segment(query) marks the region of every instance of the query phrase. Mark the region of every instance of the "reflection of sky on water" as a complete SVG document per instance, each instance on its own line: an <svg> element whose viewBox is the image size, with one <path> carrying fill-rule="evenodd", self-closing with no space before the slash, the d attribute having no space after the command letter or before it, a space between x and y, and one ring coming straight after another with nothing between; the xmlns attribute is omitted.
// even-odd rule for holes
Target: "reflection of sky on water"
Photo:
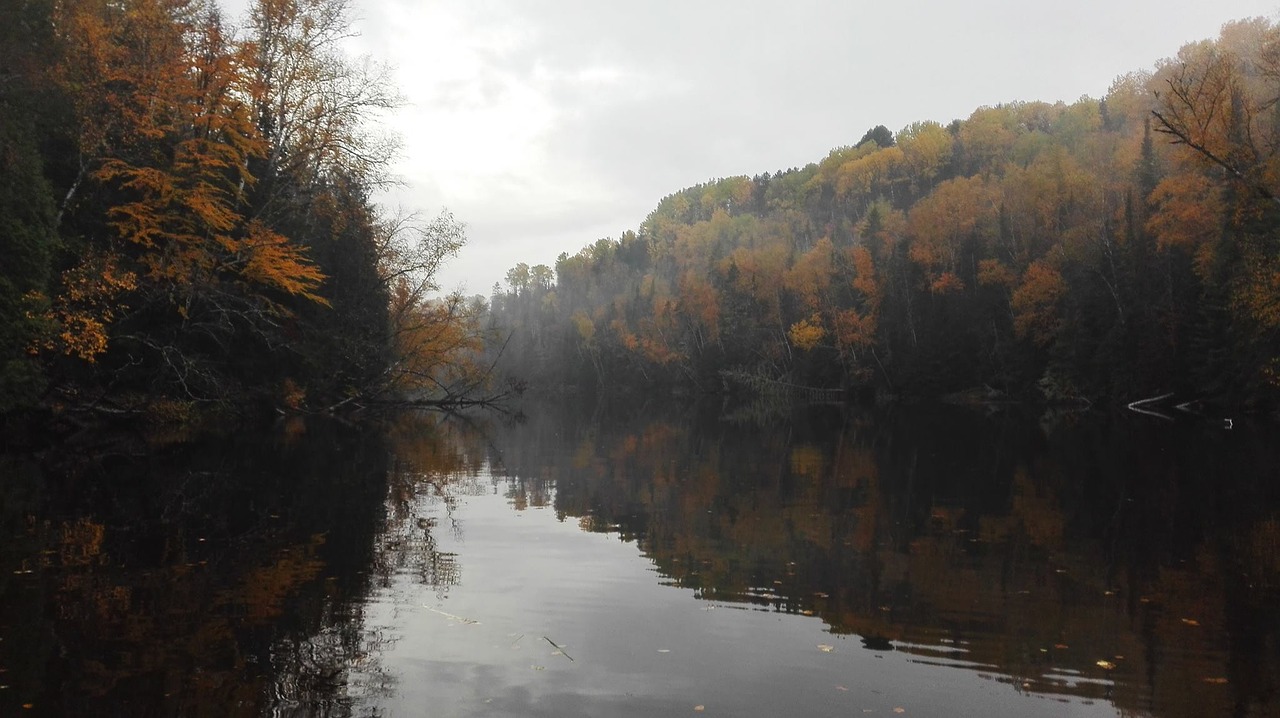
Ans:
<svg viewBox="0 0 1280 718"><path fill-rule="evenodd" d="M887 715L898 706L908 715L1153 715L1170 718L1274 713L1280 487L1275 432L1139 425L1083 422L1051 431L1004 416L889 413L883 417L823 410L779 426L727 426L718 420L598 417L569 406L567 417L513 421L472 437L456 422L412 421L385 435L313 421L305 432L195 443L102 464L11 464L0 502L0 621L0 714L66 715L207 714L228 715L680 715L702 704L710 715Z"/></svg>
<svg viewBox="0 0 1280 718"><path fill-rule="evenodd" d="M514 510L509 499L499 493L460 497L452 513L459 530L453 531L439 500L423 499L417 507L420 516L436 518L436 551L457 554L460 582L444 591L423 584L411 571L400 572L370 599L365 624L396 637L381 658L381 669L396 677L394 695L368 699L384 715L602 716L689 714L702 705L707 715L774 715L893 714L898 707L907 715L1116 715L1113 706L1025 693L1006 679L955 668L961 660L926 661L904 652L868 650L857 636L832 635L819 619L696 599L693 590L669 586L633 543L622 543L615 535L583 532L575 520L558 521L552 509Z"/></svg>

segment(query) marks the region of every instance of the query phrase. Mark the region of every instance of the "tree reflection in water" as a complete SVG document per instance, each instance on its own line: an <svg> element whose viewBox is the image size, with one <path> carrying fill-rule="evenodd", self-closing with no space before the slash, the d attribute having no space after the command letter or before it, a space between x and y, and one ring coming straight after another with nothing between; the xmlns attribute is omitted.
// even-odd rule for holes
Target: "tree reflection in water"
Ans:
<svg viewBox="0 0 1280 718"><path fill-rule="evenodd" d="M503 493L514 510L551 506L561 520L633 541L666 581L704 600L812 617L875 652L897 651L917 662L977 672L1018 692L1110 702L1123 712L1173 716L1274 714L1280 707L1280 487L1274 482L1280 454L1272 429L1209 430L1202 426L1063 419L1045 424L1010 413L984 414L952 407L875 412L843 407L738 411L565 406L529 408L529 420L414 414L366 431L324 421L286 422L270 433L161 444L138 437L43 458L7 459L0 467L0 639L0 714L93 715L359 715L404 688L384 660L401 636L370 608L378 597L408 584L444 599L464 578L465 566L446 549L463 539L458 503L471 495Z"/></svg>
<svg viewBox="0 0 1280 718"><path fill-rule="evenodd" d="M903 650L919 662L973 670L1022 692L1110 701L1124 711L1179 716L1273 713L1280 710L1280 564L1278 544L1280 446L1273 427L1239 427L1232 433L1199 424L1157 425L1127 417L1048 415L1041 421L1016 414L943 406L874 411L837 407L791 410L754 406L733 412L585 412L568 405L501 429L497 439L512 475L538 477L538 486L514 486L514 495L554 486L554 509L584 527L633 540L674 586L691 588L703 599L815 616L837 633L858 634L867 650Z"/></svg>
<svg viewBox="0 0 1280 718"><path fill-rule="evenodd" d="M381 503L382 517L372 538L366 590L345 605L346 615L333 615L320 633L277 646L277 687L294 687L298 699L278 690L271 700L276 713L304 715L350 715L354 707L395 694L399 678L381 665L380 656L397 641L397 626L369 626L365 609L378 591L390 589L397 576L411 576L416 584L429 588L442 599L461 579L461 568L454 554L440 550L436 536L443 529L461 540L463 528L453 515L460 498L489 490L481 478L487 457L485 433L461 417L426 412L397 415L382 427L386 446L385 496ZM438 507L443 509L443 517L436 517ZM313 686L298 685L309 680Z"/></svg>
<svg viewBox="0 0 1280 718"><path fill-rule="evenodd" d="M396 637L383 628L365 625L366 597L395 571L414 569L423 581L444 589L457 580L457 565L434 550L430 528L408 519L409 497L431 487L447 502L452 494L439 481L464 466L451 438L429 429L433 420L359 431L335 422L290 420L265 433L241 432L182 441L132 434L39 457L8 457L0 465L0 525L5 537L0 553L0 715L344 715L363 697L393 691L394 679L379 666L379 656Z"/></svg>

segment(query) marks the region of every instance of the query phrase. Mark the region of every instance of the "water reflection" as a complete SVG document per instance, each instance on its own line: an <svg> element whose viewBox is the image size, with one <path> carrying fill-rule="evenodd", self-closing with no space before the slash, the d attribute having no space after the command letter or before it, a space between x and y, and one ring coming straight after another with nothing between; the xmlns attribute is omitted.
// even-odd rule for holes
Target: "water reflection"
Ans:
<svg viewBox="0 0 1280 718"><path fill-rule="evenodd" d="M4 458L0 526L5 539L0 548L0 715L185 715L344 714L350 711L349 674L376 650L380 638L363 631L361 597L370 589L373 539L383 522L387 467L387 445L379 434L350 431L338 425L314 422L280 427L269 435L210 437L197 442L157 445L138 435L119 436L92 446L65 447L45 457Z"/></svg>
<svg viewBox="0 0 1280 718"><path fill-rule="evenodd" d="M952 406L873 413L835 408L801 411L781 422L725 421L720 414L585 414L574 406L501 429L504 467L514 477L512 494L541 494L553 483L555 509L590 531L610 532L635 541L671 585L695 589L697 597L820 618L836 633L857 635L869 651L902 651L918 663L972 670L1021 692L1111 702L1121 710L1165 716L1270 715L1280 712L1277 679L1280 674L1280 548L1277 444L1265 429L1154 425L1129 419L1041 422L1009 412L990 415Z"/></svg>
<svg viewBox="0 0 1280 718"><path fill-rule="evenodd" d="M0 460L0 715L374 715L440 708L449 714L664 714L710 699L741 714L866 707L872 693L973 681L1043 704L974 704L988 715L1054 715L1056 702L1159 717L1280 714L1280 448L1273 430L1059 417L1053 420L945 407L869 411L843 407L703 409L566 405L527 407L524 414L459 417L419 414L361 430L328 421L287 422L269 432L164 444L135 436L47 456ZM947 714L950 694L911 712ZM834 703L861 690L856 705Z"/></svg>

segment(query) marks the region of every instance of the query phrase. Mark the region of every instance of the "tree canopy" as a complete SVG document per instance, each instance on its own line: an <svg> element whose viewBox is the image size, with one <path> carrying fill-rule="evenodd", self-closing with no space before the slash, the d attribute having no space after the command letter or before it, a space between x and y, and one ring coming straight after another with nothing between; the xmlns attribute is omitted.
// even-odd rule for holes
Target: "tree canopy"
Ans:
<svg viewBox="0 0 1280 718"><path fill-rule="evenodd" d="M132 411L151 405L261 402L278 408L321 409L360 400L456 398L459 387L476 388L479 329L468 303L435 295L434 274L465 240L465 227L444 213L434 224L388 214L370 198L385 182L394 147L372 129L373 115L399 103L386 68L345 54L340 42L351 33L347 0L252 0L243 32L231 32L213 0L88 0L71 3L7 1L0 45L0 140L0 222L6 258L0 275L0 412L33 404Z"/></svg>
<svg viewBox="0 0 1280 718"><path fill-rule="evenodd" d="M981 108L949 125L918 121L895 134L880 126L805 168L718 180L681 190L663 199L637 230L560 256L553 283L530 288L520 264L492 300L493 321L514 328L504 367L507 372L553 385L628 386L637 382L716 391L738 379L894 394L935 395L984 385L1008 395L1075 401L1127 401L1173 390L1192 397L1274 407L1280 395L1280 143L1279 26L1256 18L1227 24L1218 39L1191 44L1151 72L1118 77L1104 97L1067 103L1019 102Z"/></svg>

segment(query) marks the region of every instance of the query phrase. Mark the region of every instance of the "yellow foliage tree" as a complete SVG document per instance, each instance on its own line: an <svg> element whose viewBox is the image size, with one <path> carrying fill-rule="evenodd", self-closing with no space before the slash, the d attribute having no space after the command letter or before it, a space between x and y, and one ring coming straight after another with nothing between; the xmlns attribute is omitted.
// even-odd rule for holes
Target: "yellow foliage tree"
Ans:
<svg viewBox="0 0 1280 718"><path fill-rule="evenodd" d="M1057 306L1066 293L1067 285L1061 274L1046 262L1036 261L1029 266L1020 284L1013 294L1012 299L1015 332L1022 337L1027 337L1040 346L1048 346L1056 337L1062 321Z"/></svg>
<svg viewBox="0 0 1280 718"><path fill-rule="evenodd" d="M108 349L109 326L117 313L106 309L128 291L166 300L185 319L199 303L216 304L220 313L233 310L227 299L268 306L268 313L284 313L271 294L296 295L323 302L316 292L324 278L299 245L246 215L246 192L256 181L249 171L251 159L264 157L267 148L249 110L249 56L224 38L219 16L198 3L133 0L127 3L65 3L58 7L69 59L57 74L77 103L84 177L119 199L107 207L108 225L116 235L91 238L98 247L62 278L62 298L55 297L55 319L70 323L88 339L63 349L87 359ZM120 268L92 285L82 281L98 262Z"/></svg>
<svg viewBox="0 0 1280 718"><path fill-rule="evenodd" d="M793 346L805 351L810 351L817 347L827 334L826 330L822 325L821 316L814 314L809 317L801 320L791 325L788 332L788 337Z"/></svg>

